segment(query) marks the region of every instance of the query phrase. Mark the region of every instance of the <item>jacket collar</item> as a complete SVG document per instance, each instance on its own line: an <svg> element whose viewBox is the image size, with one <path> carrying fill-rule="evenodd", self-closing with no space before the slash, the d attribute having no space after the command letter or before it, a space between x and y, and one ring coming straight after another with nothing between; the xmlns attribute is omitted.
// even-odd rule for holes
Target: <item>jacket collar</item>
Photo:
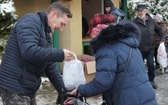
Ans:
<svg viewBox="0 0 168 105"><path fill-rule="evenodd" d="M144 21L137 16L135 19L136 22L144 24ZM146 17L147 17L146 21L149 22L152 18L147 12Z"/></svg>
<svg viewBox="0 0 168 105"><path fill-rule="evenodd" d="M46 13L43 11L37 13L39 16L41 20L45 30L45 32L50 33L51 31L51 29L48 24L48 19Z"/></svg>

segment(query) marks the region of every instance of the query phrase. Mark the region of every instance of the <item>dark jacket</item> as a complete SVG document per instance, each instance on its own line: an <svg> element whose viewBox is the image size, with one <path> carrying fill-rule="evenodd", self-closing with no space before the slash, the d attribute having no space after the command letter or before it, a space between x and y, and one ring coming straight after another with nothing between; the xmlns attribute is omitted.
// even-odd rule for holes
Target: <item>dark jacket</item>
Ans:
<svg viewBox="0 0 168 105"><path fill-rule="evenodd" d="M49 32L50 32L50 28L48 25L47 17L45 13L46 12L40 12L36 14L29 14L25 16L20 20L16 24L8 41L7 44L4 56L3 57L0 69L0 87L5 89L22 95L31 96L35 94L41 84L41 80L40 76L44 71L59 93L61 90L64 86L62 78L59 70L56 66L56 61L62 62L64 58L64 55L63 50L59 49L51 48L52 46L51 38Z"/></svg>
<svg viewBox="0 0 168 105"><path fill-rule="evenodd" d="M93 47L94 53L96 60L96 71L95 78L90 82L84 85L80 85L78 88L78 92L83 96L87 97L94 96L100 94L102 94L107 104L108 105L113 105L114 102L116 102L116 97L118 93L119 86L128 57L131 48L133 49L130 61L127 70L126 75L121 92L119 100L119 105L156 105L155 93L148 79L148 74L147 76L146 68L143 62L141 54L138 48L139 44L140 32L137 27L133 22L129 22L121 25L117 24L116 26L111 25L105 29L95 38L91 41L91 46Z"/></svg>
<svg viewBox="0 0 168 105"><path fill-rule="evenodd" d="M141 37L140 46L139 48L141 52L147 52L153 50L154 50L154 40L155 42L154 36L155 32L160 36L160 40L164 40L164 38L163 33L161 28L149 14L147 14L147 16L146 25L141 19L137 17L134 19L134 21L139 27L141 31Z"/></svg>
<svg viewBox="0 0 168 105"><path fill-rule="evenodd" d="M166 39L165 40L168 45L168 28L166 22L158 22L158 25L162 28L163 34ZM155 48L159 48L158 47L160 43L160 39L159 34L158 36L156 32L155 35Z"/></svg>

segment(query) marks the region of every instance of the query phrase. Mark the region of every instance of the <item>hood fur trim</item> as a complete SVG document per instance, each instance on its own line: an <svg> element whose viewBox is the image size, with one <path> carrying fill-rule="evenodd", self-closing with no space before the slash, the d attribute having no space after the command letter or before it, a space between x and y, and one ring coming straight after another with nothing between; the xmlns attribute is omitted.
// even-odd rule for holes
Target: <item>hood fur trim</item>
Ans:
<svg viewBox="0 0 168 105"><path fill-rule="evenodd" d="M129 21L125 22L127 21L120 23L115 25L113 24L110 25L106 28L102 30L98 36L93 39L92 38L91 45L94 51L95 50L96 50L106 44L112 44L117 42L122 39L124 39L128 37L137 38L135 39L140 40L140 31L137 25L131 21Z"/></svg>

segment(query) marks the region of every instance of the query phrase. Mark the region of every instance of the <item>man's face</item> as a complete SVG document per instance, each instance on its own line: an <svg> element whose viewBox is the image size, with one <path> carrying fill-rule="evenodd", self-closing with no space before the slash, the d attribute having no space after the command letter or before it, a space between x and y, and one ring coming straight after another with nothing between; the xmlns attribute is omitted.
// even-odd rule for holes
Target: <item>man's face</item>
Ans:
<svg viewBox="0 0 168 105"><path fill-rule="evenodd" d="M52 33L57 30L62 31L63 29L67 24L70 20L67 16L66 14L61 14L61 16L59 15L58 17L58 12L56 12L54 16L52 18L51 25L50 23L51 31Z"/></svg>
<svg viewBox="0 0 168 105"><path fill-rule="evenodd" d="M144 19L146 16L147 10L145 9L141 10L138 10L137 12L138 16L140 19Z"/></svg>
<svg viewBox="0 0 168 105"><path fill-rule="evenodd" d="M109 14L111 7L105 7L105 13L108 14Z"/></svg>

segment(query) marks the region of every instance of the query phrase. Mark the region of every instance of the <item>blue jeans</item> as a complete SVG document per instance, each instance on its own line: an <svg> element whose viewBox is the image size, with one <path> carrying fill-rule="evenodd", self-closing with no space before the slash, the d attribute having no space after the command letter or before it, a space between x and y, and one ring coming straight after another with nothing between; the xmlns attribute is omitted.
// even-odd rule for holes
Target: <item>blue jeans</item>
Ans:
<svg viewBox="0 0 168 105"><path fill-rule="evenodd" d="M141 52L143 59L144 60L145 58L147 62L148 72L149 81L154 81L155 76L155 72L154 69L155 71L154 66L154 50L150 50L152 51L145 52Z"/></svg>

